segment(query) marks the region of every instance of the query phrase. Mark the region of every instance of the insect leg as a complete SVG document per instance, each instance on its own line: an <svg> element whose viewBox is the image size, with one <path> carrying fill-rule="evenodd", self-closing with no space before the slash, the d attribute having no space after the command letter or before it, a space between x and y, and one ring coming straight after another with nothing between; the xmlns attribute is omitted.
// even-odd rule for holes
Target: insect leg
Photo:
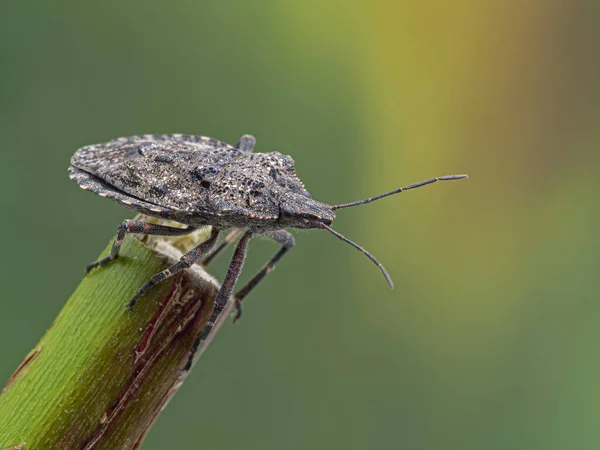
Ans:
<svg viewBox="0 0 600 450"><path fill-rule="evenodd" d="M256 141L255 137L251 135L244 135L239 138L239 139L236 145L237 148L245 152L252 152L255 145Z"/></svg>
<svg viewBox="0 0 600 450"><path fill-rule="evenodd" d="M201 265L205 267L220 253L234 241L243 231L243 229L237 228L231 232L227 235L223 242L216 247L202 260Z"/></svg>
<svg viewBox="0 0 600 450"><path fill-rule="evenodd" d="M170 267L154 275L133 297L127 305L129 308L133 308L138 299L154 286L154 285L184 269L188 268L198 261L203 256L213 247L218 237L219 231L213 227L209 238L181 257L179 261Z"/></svg>
<svg viewBox="0 0 600 450"><path fill-rule="evenodd" d="M246 257L248 242L253 233L247 230L238 243L230 263L227 273L219 291L215 299L213 311L204 328L198 335L192 347L188 361L185 367L186 371L190 369L193 363L194 356L202 342L209 336L214 325L219 316L225 307L234 288L245 261Z"/></svg>
<svg viewBox="0 0 600 450"><path fill-rule="evenodd" d="M148 223L132 220L124 220L119 226L117 235L111 249L110 255L104 258L86 266L86 273L90 272L94 268L103 266L112 261L118 258L120 248L127 233L143 234L148 235L181 236L192 232L197 229L193 227L180 228Z"/></svg>
<svg viewBox="0 0 600 450"><path fill-rule="evenodd" d="M237 321L241 317L242 313L241 303L244 299L268 273L272 271L277 263L287 251L293 247L295 243L293 235L285 230L276 230L278 231L264 233L264 235L274 240L283 246L252 279L234 295L236 309L236 313L234 317L234 322Z"/></svg>

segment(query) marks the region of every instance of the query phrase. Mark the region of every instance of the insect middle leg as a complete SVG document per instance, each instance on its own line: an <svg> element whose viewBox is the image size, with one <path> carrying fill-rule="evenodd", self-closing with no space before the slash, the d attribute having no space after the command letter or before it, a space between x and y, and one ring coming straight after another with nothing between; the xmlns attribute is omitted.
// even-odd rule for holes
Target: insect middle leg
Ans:
<svg viewBox="0 0 600 450"><path fill-rule="evenodd" d="M132 220L124 220L119 226L117 235L111 249L110 255L86 266L86 273L97 267L101 267L118 258L120 248L127 233L136 234L174 236L179 236L188 234L196 230L194 227L178 228Z"/></svg>
<svg viewBox="0 0 600 450"><path fill-rule="evenodd" d="M229 233L221 243L215 248L202 260L201 265L206 268L210 262L236 239L243 231L244 229L236 228Z"/></svg>
<svg viewBox="0 0 600 450"><path fill-rule="evenodd" d="M276 230L278 231L264 233L264 235L274 240L283 246L252 279L234 295L234 299L236 308L236 313L234 317L234 322L238 320L242 314L242 309L241 304L244 299L258 284L266 275L272 271L278 262L295 244L295 240L292 234L285 230Z"/></svg>
<svg viewBox="0 0 600 450"><path fill-rule="evenodd" d="M217 240L219 232L216 228L213 227L209 238L181 257L178 262L166 269L154 275L133 297L127 305L129 308L133 308L138 299L148 291L156 284L165 279L172 276L181 270L189 268L207 253L214 245Z"/></svg>
<svg viewBox="0 0 600 450"><path fill-rule="evenodd" d="M253 233L249 229L242 237L237 245L224 280L216 296L214 303L213 311L204 328L198 335L192 347L185 369L186 371L190 369L193 363L194 357L201 343L208 338L213 328L216 321L226 306L240 274L246 258L248 242Z"/></svg>

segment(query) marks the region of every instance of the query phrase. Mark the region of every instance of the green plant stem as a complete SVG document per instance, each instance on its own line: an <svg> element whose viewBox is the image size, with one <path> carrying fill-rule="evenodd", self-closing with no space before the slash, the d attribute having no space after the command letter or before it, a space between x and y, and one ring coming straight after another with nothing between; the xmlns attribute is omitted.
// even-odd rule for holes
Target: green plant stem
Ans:
<svg viewBox="0 0 600 450"><path fill-rule="evenodd" d="M102 268L94 270L84 278L44 336L15 372L0 395L0 448L22 445L22 449L131 449L138 448L151 425L189 373L183 370L196 334L202 330L211 311L218 285L198 267L184 271L154 287L130 312L124 305L152 275L172 264L179 255L178 248L202 241L206 236L198 235L175 239L145 237L145 244L135 238L126 238L119 259ZM225 311L215 329L229 315ZM102 255L108 254L109 246Z"/></svg>

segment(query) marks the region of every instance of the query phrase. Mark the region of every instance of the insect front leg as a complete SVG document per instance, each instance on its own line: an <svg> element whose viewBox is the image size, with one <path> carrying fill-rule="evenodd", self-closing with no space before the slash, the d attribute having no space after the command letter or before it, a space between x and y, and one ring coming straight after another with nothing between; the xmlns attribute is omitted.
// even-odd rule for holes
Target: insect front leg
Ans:
<svg viewBox="0 0 600 450"><path fill-rule="evenodd" d="M236 145L236 147L240 150L247 152L252 152L256 143L256 140L254 136L250 135L244 135L239 138L239 139Z"/></svg>
<svg viewBox="0 0 600 450"><path fill-rule="evenodd" d="M217 240L219 232L216 228L213 227L210 237L189 252L183 255L177 263L166 269L154 275L133 297L127 305L129 308L133 308L138 299L148 291L155 285L161 281L173 275L182 270L190 267L206 254L214 245Z"/></svg>
<svg viewBox="0 0 600 450"><path fill-rule="evenodd" d="M285 230L276 230L278 231L264 233L264 235L274 240L283 246L252 279L234 295L236 309L236 313L234 317L234 322L238 320L242 314L242 309L241 304L244 299L258 284L266 275L272 271L279 260L294 246L295 242L293 235Z"/></svg>
<svg viewBox="0 0 600 450"><path fill-rule="evenodd" d="M192 347L188 361L185 367L186 371L190 369L193 363L194 357L201 343L208 338L213 328L216 321L226 306L240 274L246 258L248 242L253 233L248 230L242 237L237 245L229 266L227 273L219 291L215 299L213 311L204 328L198 335Z"/></svg>
<svg viewBox="0 0 600 450"><path fill-rule="evenodd" d="M202 260L201 265L206 268L210 262L236 239L243 231L243 229L237 228L229 233L221 244L215 248Z"/></svg>
<svg viewBox="0 0 600 450"><path fill-rule="evenodd" d="M178 228L132 220L124 220L119 226L117 235L111 249L110 255L86 266L86 273L97 267L101 267L118 258L120 248L127 233L151 235L176 236L186 235L196 230L194 227Z"/></svg>

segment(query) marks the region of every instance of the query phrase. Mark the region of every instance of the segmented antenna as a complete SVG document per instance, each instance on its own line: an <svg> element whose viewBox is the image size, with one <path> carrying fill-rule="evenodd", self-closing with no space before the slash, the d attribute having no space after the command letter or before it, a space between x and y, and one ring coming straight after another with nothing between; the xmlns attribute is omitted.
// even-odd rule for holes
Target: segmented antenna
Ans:
<svg viewBox="0 0 600 450"><path fill-rule="evenodd" d="M316 226L320 228L325 229L337 237L341 240L351 245L367 256L371 261L379 267L384 277L390 288L394 287L392 280L388 273L381 263L372 255L362 247L350 240L345 237L330 227L321 222L317 222Z"/></svg>
<svg viewBox="0 0 600 450"><path fill-rule="evenodd" d="M336 210L373 202L373 201L392 195L402 192L406 190L413 189L440 181L453 180L468 178L468 175L464 174L457 175L453 175L438 177L433 178L393 190L389 192L378 195L374 197L349 203L331 206L331 210Z"/></svg>

